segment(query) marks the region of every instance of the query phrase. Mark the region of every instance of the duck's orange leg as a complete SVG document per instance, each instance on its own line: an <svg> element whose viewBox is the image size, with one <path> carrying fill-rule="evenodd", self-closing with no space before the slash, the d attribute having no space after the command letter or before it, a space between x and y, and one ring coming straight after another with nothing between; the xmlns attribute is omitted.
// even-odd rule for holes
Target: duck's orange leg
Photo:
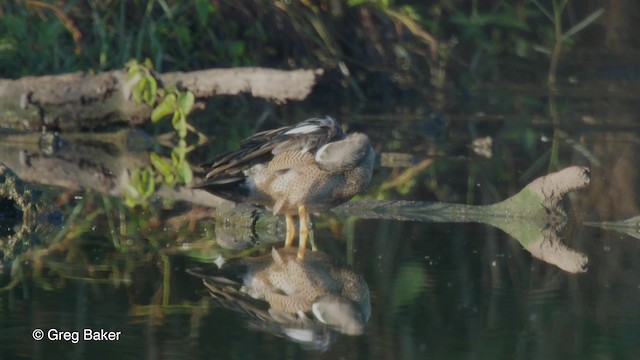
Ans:
<svg viewBox="0 0 640 360"><path fill-rule="evenodd" d="M286 216L285 214L286 230L286 238L284 247L287 248L291 246L295 237L296 233L296 229L294 221L292 215L287 214Z"/></svg>
<svg viewBox="0 0 640 360"><path fill-rule="evenodd" d="M305 206L301 205L298 209L300 221L300 231L299 246L297 256L298 260L304 260L305 252L309 235L309 215Z"/></svg>

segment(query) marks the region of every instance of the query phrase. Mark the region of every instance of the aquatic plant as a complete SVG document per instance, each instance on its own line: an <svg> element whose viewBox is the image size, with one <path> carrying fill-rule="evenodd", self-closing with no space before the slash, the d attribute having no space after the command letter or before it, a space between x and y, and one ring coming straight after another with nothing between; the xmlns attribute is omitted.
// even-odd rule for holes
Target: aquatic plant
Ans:
<svg viewBox="0 0 640 360"><path fill-rule="evenodd" d="M125 188L125 202L130 208L139 205L145 205L154 193L157 186L164 184L169 186L184 185L190 185L193 179L193 174L186 155L195 146L204 142L206 138L191 125L187 121L187 115L192 111L195 101L193 93L189 91L182 91L176 88L165 89L159 85L153 74L151 61L147 59L142 65L133 59L127 64L128 80L135 83L132 95L135 101L139 103L143 102L154 107L151 117L152 122L156 123L167 116L171 116L171 121L178 139L176 144L171 151L171 160L165 159L155 152L150 153L151 166L147 166L131 170L130 184ZM187 147L187 137L189 130L199 136L198 144Z"/></svg>

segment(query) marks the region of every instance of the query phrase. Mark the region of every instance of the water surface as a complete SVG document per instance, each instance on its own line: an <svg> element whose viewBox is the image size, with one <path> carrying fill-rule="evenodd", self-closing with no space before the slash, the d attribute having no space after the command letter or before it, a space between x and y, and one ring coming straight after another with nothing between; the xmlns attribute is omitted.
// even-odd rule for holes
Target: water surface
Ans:
<svg viewBox="0 0 640 360"><path fill-rule="evenodd" d="M489 204L506 199L540 176L575 164L591 168L591 185L570 194L567 204L569 217L560 234L563 246L588 258L587 271L570 273L549 262L540 260L515 239L495 227L480 223L451 223L348 218L324 214L315 218L315 239L320 250L362 275L369 286L372 312L362 335L332 334L323 346L312 346L257 326L248 326L247 315L213 302L200 280L185 272L193 264L211 263L216 257L254 256L282 246L281 224L256 235L232 235L258 242L248 250L224 249L214 241L220 237L207 209L172 223L166 219L189 209L190 205L132 216L120 209L118 200L94 190L65 189L65 182L44 182L66 216L62 222L33 229L33 242L5 258L0 306L0 352L2 358L192 358L475 359L631 359L640 357L640 264L637 226L620 229L590 226L584 222L620 221L638 215L637 155L640 149L637 102L624 98L603 99L600 93L566 93L554 99L562 108L557 119L547 113L549 100L543 87L506 92L493 88L473 93L474 104L464 104L465 110L432 112L417 102L412 116L391 112L374 116L364 113L333 114L349 128L369 133L378 154L394 154L397 164L381 158L366 198ZM117 340L87 341L32 339L33 330L81 332L85 329L121 332ZM1 152L0 159L21 176L21 154L12 146ZM491 145L472 145L474 140L489 137ZM31 247L50 250L41 257ZM415 172L403 179L401 174L411 167ZM29 151L47 156L41 147ZM70 229L79 229L75 236L66 235ZM98 210L103 211L93 219L88 215Z"/></svg>

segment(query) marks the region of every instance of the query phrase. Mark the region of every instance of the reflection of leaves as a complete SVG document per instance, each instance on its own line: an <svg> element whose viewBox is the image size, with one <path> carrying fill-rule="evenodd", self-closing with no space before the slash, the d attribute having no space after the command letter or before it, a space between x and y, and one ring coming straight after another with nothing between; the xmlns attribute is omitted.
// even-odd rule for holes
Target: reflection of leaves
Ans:
<svg viewBox="0 0 640 360"><path fill-rule="evenodd" d="M129 183L125 188L125 204L130 207L133 207L137 205L146 205L147 201L153 194L155 190L155 182L153 172L150 167L146 167L142 168L137 168L132 171Z"/></svg>
<svg viewBox="0 0 640 360"><path fill-rule="evenodd" d="M151 162L154 167L163 177L166 184L172 185L175 183L175 179L172 167L170 163L166 160L162 158L156 153L151 153L150 158Z"/></svg>
<svg viewBox="0 0 640 360"><path fill-rule="evenodd" d="M424 292L427 279L427 275L425 270L421 264L416 262L410 262L412 263L407 263L400 267L397 274L393 285L391 297L391 308L394 313L399 311L401 308L411 304L420 295Z"/></svg>
<svg viewBox="0 0 640 360"><path fill-rule="evenodd" d="M187 133L187 127L186 118L184 114L181 110L177 109L175 112L172 119L172 124L175 130L177 131L180 138L183 139L186 137Z"/></svg>
<svg viewBox="0 0 640 360"><path fill-rule="evenodd" d="M192 149L186 147L186 138L189 130L197 134L200 140L198 145L202 143L203 136L187 122L187 115L194 109L195 97L191 91L181 91L174 86L168 89L160 88L152 72L152 62L148 58L142 65L133 59L127 63L128 80L134 83L132 90L132 96L137 103L143 102L151 106L155 106L151 114L151 120L155 123L163 118L171 115L172 125L179 137L179 141L176 147L171 151L171 161L165 160L155 153L149 154L152 166L144 168L144 172L138 168L132 173L130 186L125 191L126 204L131 207L141 204L145 205L157 186L164 184L171 186L178 184L190 184L193 179L193 173L185 155Z"/></svg>
<svg viewBox="0 0 640 360"><path fill-rule="evenodd" d="M186 161L182 161L178 167L178 174L183 183L188 184L190 184L193 180L193 174L191 169L189 165Z"/></svg>

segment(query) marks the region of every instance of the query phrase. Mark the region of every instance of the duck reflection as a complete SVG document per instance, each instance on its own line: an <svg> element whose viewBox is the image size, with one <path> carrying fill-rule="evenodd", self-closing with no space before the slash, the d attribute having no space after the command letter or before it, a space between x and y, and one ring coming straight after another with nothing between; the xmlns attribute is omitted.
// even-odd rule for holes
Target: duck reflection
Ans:
<svg viewBox="0 0 640 360"><path fill-rule="evenodd" d="M206 271L194 268L189 270L192 275L202 278L204 284L213 298L223 306L243 314L247 317L249 327L278 335L300 343L305 347L324 351L335 339L337 333L352 335L362 334L371 313L369 289L362 276L342 265L326 254L318 251L308 253L304 261L297 261L297 248L277 249L272 249L271 253L257 257L235 259L225 262L216 271Z"/></svg>

